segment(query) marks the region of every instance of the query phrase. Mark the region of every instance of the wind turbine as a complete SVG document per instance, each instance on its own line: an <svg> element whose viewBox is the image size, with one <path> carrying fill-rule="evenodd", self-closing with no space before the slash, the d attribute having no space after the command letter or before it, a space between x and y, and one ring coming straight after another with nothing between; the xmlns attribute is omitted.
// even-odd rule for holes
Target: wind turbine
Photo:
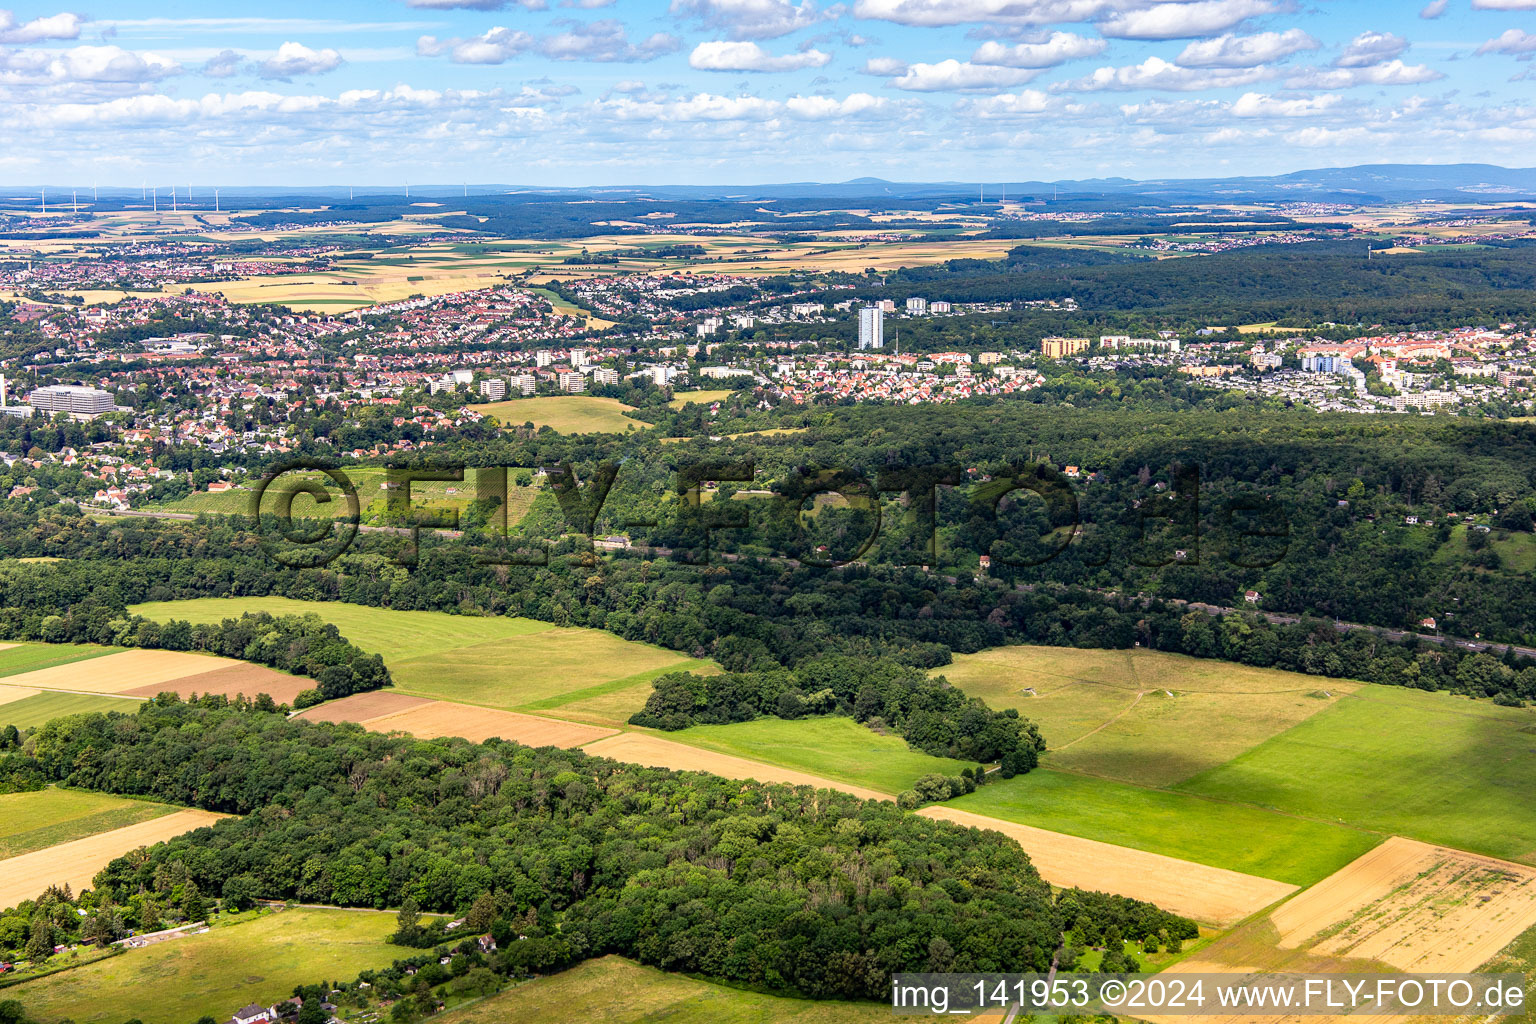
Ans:
<svg viewBox="0 0 1536 1024"><path fill-rule="evenodd" d="M410 195L409 189L409 185L408 180L405 184L405 195L408 199Z"/></svg>
<svg viewBox="0 0 1536 1024"><path fill-rule="evenodd" d="M72 191L72 197L73 213L78 216L78 190Z"/></svg>
<svg viewBox="0 0 1536 1024"><path fill-rule="evenodd" d="M153 189L149 189L152 203L152 211L158 213L158 186Z"/></svg>
<svg viewBox="0 0 1536 1024"><path fill-rule="evenodd" d="M177 211L176 198L174 190L174 185L170 186L170 190L173 207L173 213Z"/></svg>
<svg viewBox="0 0 1536 1024"><path fill-rule="evenodd" d="M43 215L46 215L46 187L42 186L40 191L41 197L41 211Z"/></svg>
<svg viewBox="0 0 1536 1024"><path fill-rule="evenodd" d="M215 187L215 211L216 213L220 212L219 201L219 190Z"/></svg>

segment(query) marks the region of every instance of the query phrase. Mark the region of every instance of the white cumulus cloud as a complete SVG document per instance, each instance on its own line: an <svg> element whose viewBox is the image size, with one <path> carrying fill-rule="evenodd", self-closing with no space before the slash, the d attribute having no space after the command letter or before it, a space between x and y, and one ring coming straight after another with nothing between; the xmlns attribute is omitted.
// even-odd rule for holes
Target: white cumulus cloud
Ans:
<svg viewBox="0 0 1536 1024"><path fill-rule="evenodd" d="M1382 64L1361 68L1311 68L1289 77L1286 84L1292 88L1343 89L1363 85L1408 85L1423 84L1443 79L1445 75L1424 65L1408 65L1400 60L1393 60Z"/></svg>
<svg viewBox="0 0 1536 1024"><path fill-rule="evenodd" d="M158 81L183 71L177 62L153 53L128 51L114 45L100 46L83 45L64 50L20 50L0 51L0 82L11 84L54 84L87 83L115 85L137 85Z"/></svg>
<svg viewBox="0 0 1536 1024"><path fill-rule="evenodd" d="M1475 52L1479 55L1494 53L1519 55L1536 53L1536 34L1528 33L1521 29L1511 28L1500 35L1483 43Z"/></svg>
<svg viewBox="0 0 1536 1024"><path fill-rule="evenodd" d="M1294 28L1281 32L1267 32L1246 36L1226 34L1207 40L1199 40L1189 43L1175 61L1179 66L1193 68L1243 68L1254 67L1279 60L1299 52L1319 49L1320 43L1305 31Z"/></svg>
<svg viewBox="0 0 1536 1024"><path fill-rule="evenodd" d="M272 57L257 63L257 71L261 77L271 79L284 79L300 75L322 74L336 69L343 63L343 58L337 50L330 48L315 50L299 42L289 41L283 43Z"/></svg>
<svg viewBox="0 0 1536 1024"><path fill-rule="evenodd" d="M765 50L753 41L712 41L698 44L689 56L689 65L697 70L751 72L784 72L825 66L831 59L830 54L814 49L791 54L775 55Z"/></svg>
<svg viewBox="0 0 1536 1024"><path fill-rule="evenodd" d="M1246 85L1275 77L1276 71L1267 67L1245 68L1186 68L1154 56L1136 65L1120 67L1101 67L1085 78L1055 86L1059 90L1098 91L1105 90L1135 90L1144 89L1187 92Z"/></svg>
<svg viewBox="0 0 1536 1024"><path fill-rule="evenodd" d="M788 0L672 0L670 11L674 16L692 18L709 28L720 30L735 39L768 39L777 38L817 22L820 16L812 0L805 0L797 5Z"/></svg>
<svg viewBox="0 0 1536 1024"><path fill-rule="evenodd" d="M1409 43L1405 38L1389 32L1366 31L1355 37L1344 51L1334 62L1334 66L1343 68L1364 67L1384 62L1399 57L1408 49Z"/></svg>
<svg viewBox="0 0 1536 1024"><path fill-rule="evenodd" d="M1029 82L1039 74L1038 70L973 64L950 59L934 63L915 63L910 65L903 74L890 80L890 84L899 89L920 92L952 91L957 92L994 91Z"/></svg>
<svg viewBox="0 0 1536 1024"><path fill-rule="evenodd" d="M86 19L75 13L64 13L38 17L20 24L12 11L0 9L0 44L24 44L50 40L71 40L79 37L81 26Z"/></svg>
<svg viewBox="0 0 1536 1024"><path fill-rule="evenodd" d="M883 20L916 27L939 27L975 23L1018 25L1039 25L1082 22L1120 9L1127 5L1121 0L856 0L853 13L860 18Z"/></svg>
<svg viewBox="0 0 1536 1024"><path fill-rule="evenodd" d="M1250 18L1274 11L1274 5L1268 0L1174 0L1113 15L1099 24L1101 33L1108 37L1155 40L1202 37L1225 31Z"/></svg>
<svg viewBox="0 0 1536 1024"><path fill-rule="evenodd" d="M1040 68L1053 67L1071 60L1098 55L1108 46L1105 40L1058 31L1042 42L1021 43L1010 45L996 41L985 42L971 57L972 63L1024 68Z"/></svg>
<svg viewBox="0 0 1536 1024"><path fill-rule="evenodd" d="M422 36L417 42L417 54L432 57L446 52L455 64L500 64L533 48L537 41L529 33L497 26L477 37L443 40L430 36Z"/></svg>

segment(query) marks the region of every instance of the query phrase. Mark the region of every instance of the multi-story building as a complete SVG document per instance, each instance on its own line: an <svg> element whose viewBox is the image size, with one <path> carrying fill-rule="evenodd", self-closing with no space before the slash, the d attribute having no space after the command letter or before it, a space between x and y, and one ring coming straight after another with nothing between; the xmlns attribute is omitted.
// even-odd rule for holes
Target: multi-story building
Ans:
<svg viewBox="0 0 1536 1024"><path fill-rule="evenodd" d="M859 315L859 325L858 348L862 350L883 349L883 328L884 310L876 306L860 308Z"/></svg>
<svg viewBox="0 0 1536 1024"><path fill-rule="evenodd" d="M925 315L928 310L928 303L925 298L917 297L911 297L906 300L905 306L907 314L916 315Z"/></svg>
<svg viewBox="0 0 1536 1024"><path fill-rule="evenodd" d="M488 378L479 383L479 393L492 401L499 401L505 398L508 392L507 382L499 378Z"/></svg>
<svg viewBox="0 0 1536 1024"><path fill-rule="evenodd" d="M617 370L606 367L595 367L592 372L592 379L595 384L613 385L619 383L619 375Z"/></svg>
<svg viewBox="0 0 1536 1024"><path fill-rule="evenodd" d="M523 396L531 396L535 394L537 387L537 376L532 373L523 373L512 376L508 381L509 388L518 392Z"/></svg>
<svg viewBox="0 0 1536 1024"><path fill-rule="evenodd" d="M560 390L567 393L580 393L586 390L586 377L579 371L572 370L570 371L562 371L557 374L557 380Z"/></svg>
<svg viewBox="0 0 1536 1024"><path fill-rule="evenodd" d="M52 385L35 389L29 399L30 406L45 412L62 412L74 414L91 415L112 411L115 407L112 395L99 389L74 385Z"/></svg>
<svg viewBox="0 0 1536 1024"><path fill-rule="evenodd" d="M1090 340L1086 338L1047 337L1042 339L1042 355L1047 358L1054 359L1066 358L1090 348Z"/></svg>

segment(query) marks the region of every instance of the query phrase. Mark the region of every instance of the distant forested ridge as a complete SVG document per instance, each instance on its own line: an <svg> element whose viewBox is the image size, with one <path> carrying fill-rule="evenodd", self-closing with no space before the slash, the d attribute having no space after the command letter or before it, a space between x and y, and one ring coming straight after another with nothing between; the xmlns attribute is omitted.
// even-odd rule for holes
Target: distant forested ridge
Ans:
<svg viewBox="0 0 1536 1024"><path fill-rule="evenodd" d="M1214 254L1155 260L1125 252L1018 246L999 261L962 260L899 270L859 284L856 297L901 299L915 295L958 302L1018 302L1072 299L1083 311L1134 313L1139 316L1194 318L1221 325L1273 322L1376 324L1397 328L1486 324L1526 317L1536 305L1536 245L1522 241L1502 242L1463 252L1417 252L1367 258L1367 241L1327 241L1299 244L1254 246Z"/></svg>

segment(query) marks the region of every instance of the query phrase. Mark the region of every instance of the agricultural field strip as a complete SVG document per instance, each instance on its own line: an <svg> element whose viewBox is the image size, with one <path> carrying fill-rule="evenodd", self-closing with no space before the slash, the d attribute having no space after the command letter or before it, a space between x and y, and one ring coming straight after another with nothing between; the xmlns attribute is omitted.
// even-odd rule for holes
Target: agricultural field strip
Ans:
<svg viewBox="0 0 1536 1024"><path fill-rule="evenodd" d="M1395 837L1307 889L1262 918L1246 922L1193 957L1167 968L1163 976L1215 973L1241 974L1282 972L1331 973L1395 970L1431 973L1476 972L1536 922L1536 868ZM1355 1016L1264 1016L1262 1024L1338 1024ZM1253 1024L1258 1018L1236 1015L1202 1017L1205 1024ZM1148 1016L1151 1024L1186 1024L1188 1017ZM1405 1016L1372 1016L1376 1024L1395 1024L1416 1019Z"/></svg>
<svg viewBox="0 0 1536 1024"><path fill-rule="evenodd" d="M240 661L209 655L157 650L138 649L87 659L92 662L89 674L95 685L80 679L83 673L77 661L5 677L7 685L70 692L116 695L143 686L167 683L187 676L246 664Z"/></svg>
<svg viewBox="0 0 1536 1024"><path fill-rule="evenodd" d="M619 730L545 717L448 701L433 701L359 721L364 728L377 732L402 731L425 739L459 735L476 743L493 737L519 742L529 746L557 746L574 748L616 734Z"/></svg>
<svg viewBox="0 0 1536 1024"><path fill-rule="evenodd" d="M1310 947L1315 952L1381 961L1401 970L1420 972L1455 972L1476 970L1528 928L1536 925L1536 868L1398 837L1394 837L1276 910L1271 916L1282 948Z"/></svg>
<svg viewBox="0 0 1536 1024"><path fill-rule="evenodd" d="M0 683L0 705L23 699L30 696L34 696L44 691L39 689L27 687L19 687Z"/></svg>
<svg viewBox="0 0 1536 1024"><path fill-rule="evenodd" d="M1228 927L1299 890L1294 885L1006 821L939 805L919 810L923 816L968 827L996 831L1013 838L1025 849L1042 876L1053 885L1103 891L1150 901L1163 908L1217 927Z"/></svg>
<svg viewBox="0 0 1536 1024"><path fill-rule="evenodd" d="M919 812L930 818L996 831L1020 841L1045 879L1055 885L1084 887L1149 900L1168 909L1211 924L1229 926L1298 890L1294 885L1032 827L934 805ZM586 753L657 767L708 772L733 778L813 786L847 792L866 799L891 800L889 794L751 760L692 747L646 733L626 732L583 746Z"/></svg>
<svg viewBox="0 0 1536 1024"><path fill-rule="evenodd" d="M142 846L150 845L214 823L227 815L188 809L19 856L0 861L0 907L9 907L37 896L52 884L68 884L76 891L89 887L94 876L113 859Z"/></svg>

